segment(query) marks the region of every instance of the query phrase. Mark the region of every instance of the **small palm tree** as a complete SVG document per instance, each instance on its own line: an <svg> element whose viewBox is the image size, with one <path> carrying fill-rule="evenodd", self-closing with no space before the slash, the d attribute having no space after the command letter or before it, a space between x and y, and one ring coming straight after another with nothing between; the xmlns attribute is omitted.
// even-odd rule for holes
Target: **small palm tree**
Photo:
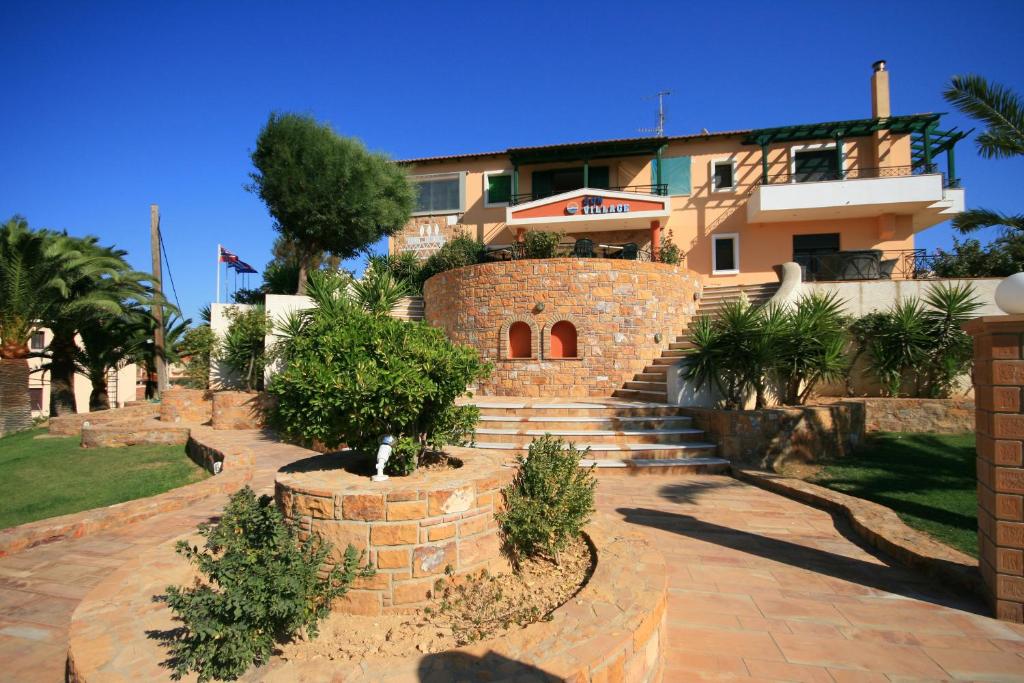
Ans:
<svg viewBox="0 0 1024 683"><path fill-rule="evenodd" d="M979 154L986 159L1010 158L1024 155L1024 104L1015 92L1004 86L988 82L985 78L975 75L953 76L944 94L945 99L965 114L985 124L987 128L976 138ZM971 209L957 215L953 221L954 227L962 233L969 233L985 227L1001 226L1009 230L1024 232L1024 215L1008 215L985 209Z"/></svg>

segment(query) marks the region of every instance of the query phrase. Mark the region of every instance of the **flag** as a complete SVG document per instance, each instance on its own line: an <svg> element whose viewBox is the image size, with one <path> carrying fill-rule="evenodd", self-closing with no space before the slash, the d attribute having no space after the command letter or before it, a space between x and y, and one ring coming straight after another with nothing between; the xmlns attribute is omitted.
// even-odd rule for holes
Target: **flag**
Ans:
<svg viewBox="0 0 1024 683"><path fill-rule="evenodd" d="M220 246L219 251L219 262L233 264L239 261L239 257L222 246Z"/></svg>
<svg viewBox="0 0 1024 683"><path fill-rule="evenodd" d="M233 269L238 273L243 274L256 273L257 270L247 263L241 260L236 256L234 256L234 261L229 262L227 267Z"/></svg>

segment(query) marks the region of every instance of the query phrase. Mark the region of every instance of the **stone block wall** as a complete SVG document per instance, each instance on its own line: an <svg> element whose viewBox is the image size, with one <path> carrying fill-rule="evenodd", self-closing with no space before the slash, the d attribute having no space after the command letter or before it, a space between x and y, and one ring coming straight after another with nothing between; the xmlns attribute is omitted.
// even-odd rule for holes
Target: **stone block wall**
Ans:
<svg viewBox="0 0 1024 683"><path fill-rule="evenodd" d="M608 397L652 361L679 335L696 312L695 295L702 290L701 276L682 267L665 264L605 259L560 258L487 263L451 270L430 278L424 285L425 320L444 329L451 340L476 348L483 359L495 365L491 377L477 385L479 395L539 397ZM576 326L578 358L550 359L546 331L559 320L568 320ZM501 334L513 321L527 321L533 332L533 358L508 358Z"/></svg>
<svg viewBox="0 0 1024 683"><path fill-rule="evenodd" d="M66 436L78 436L82 430L83 423L88 422L93 425L117 421L146 419L157 416L162 408L159 403L142 402L137 404L116 409L86 413L69 414L51 418L47 422L48 431L51 435Z"/></svg>
<svg viewBox="0 0 1024 683"><path fill-rule="evenodd" d="M212 417L212 403L211 392L199 389L194 389L179 387L174 387L165 391L161 398L160 417L162 422L176 423L183 422L187 423L204 424L209 423Z"/></svg>
<svg viewBox="0 0 1024 683"><path fill-rule="evenodd" d="M870 432L882 431L887 432L939 433L950 434L970 432L974 431L975 403L973 398L960 397L945 399L905 398L849 398L840 400L822 399L829 402L854 402L863 404L865 415L865 431Z"/></svg>
<svg viewBox="0 0 1024 683"><path fill-rule="evenodd" d="M979 549L981 574L997 618L1024 624L1024 461L1021 454L1024 446L1024 315L979 317L964 325L974 338L974 381L976 409Z"/></svg>
<svg viewBox="0 0 1024 683"><path fill-rule="evenodd" d="M264 414L269 404L269 399L267 395L262 393L251 393L235 391L218 391L213 393L212 408L212 425L214 429L223 430L261 429L264 425Z"/></svg>
<svg viewBox="0 0 1024 683"><path fill-rule="evenodd" d="M318 456L281 470L276 480L276 500L285 516L299 521L301 537L316 533L333 545L331 561L338 562L349 544L366 553L365 559L377 570L375 576L359 580L336 607L352 613L369 614L410 611L427 603L435 582L450 565L458 575L486 568L494 572L508 567L502 554L495 515L504 502L500 491L511 480L514 470L502 466L496 457L474 453L457 470L421 470L408 477L394 477L384 482L371 482L368 476L359 476L344 470L344 460L353 461L351 454Z"/></svg>
<svg viewBox="0 0 1024 683"><path fill-rule="evenodd" d="M824 457L838 457L848 452L862 441L864 433L864 405L859 402L839 402L829 405L773 408L757 410L724 410L705 408L684 408L682 412L693 417L695 426L705 431L710 438L718 444L717 455L737 464L783 472L787 466L815 463Z"/></svg>

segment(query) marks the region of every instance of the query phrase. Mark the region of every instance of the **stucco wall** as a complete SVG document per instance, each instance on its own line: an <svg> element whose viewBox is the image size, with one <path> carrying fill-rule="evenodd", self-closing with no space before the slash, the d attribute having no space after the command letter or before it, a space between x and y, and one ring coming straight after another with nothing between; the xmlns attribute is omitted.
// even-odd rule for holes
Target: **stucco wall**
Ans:
<svg viewBox="0 0 1024 683"><path fill-rule="evenodd" d="M970 279L920 280L884 280L837 282L806 282L801 285L802 292L834 292L845 302L844 311L849 315L860 316L872 312L886 309L901 298L922 297L930 287L940 282L952 284L968 283L974 288L975 294L983 305L975 316L998 315L1003 313L996 305L994 299L994 291L1003 278L974 278Z"/></svg>
<svg viewBox="0 0 1024 683"><path fill-rule="evenodd" d="M475 347L483 359L494 363L494 374L476 388L481 395L549 397L606 397L650 363L678 335L695 312L694 294L702 288L700 277L684 268L664 264L613 260L564 258L479 264L438 274L424 284L425 320L444 329L452 340ZM550 359L543 337L550 325L567 318L577 327L579 357L574 359ZM501 344L501 329L517 319L527 322L534 329L533 359L509 359ZM654 341L659 332L662 341Z"/></svg>

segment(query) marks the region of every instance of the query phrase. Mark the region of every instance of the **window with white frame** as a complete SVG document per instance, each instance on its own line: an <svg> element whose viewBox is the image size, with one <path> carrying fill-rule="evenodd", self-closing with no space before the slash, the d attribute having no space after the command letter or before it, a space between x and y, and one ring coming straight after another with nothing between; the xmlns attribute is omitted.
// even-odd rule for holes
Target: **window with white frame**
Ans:
<svg viewBox="0 0 1024 683"><path fill-rule="evenodd" d="M713 274L735 274L739 272L739 234L712 235L712 266Z"/></svg>
<svg viewBox="0 0 1024 683"><path fill-rule="evenodd" d="M710 161L710 167L711 189L713 192L726 191L733 191L735 188L735 160L731 159L724 159Z"/></svg>
<svg viewBox="0 0 1024 683"><path fill-rule="evenodd" d="M494 171L484 173L484 203L485 207L499 207L508 206L511 199L512 189L512 177L510 173L506 171Z"/></svg>
<svg viewBox="0 0 1024 683"><path fill-rule="evenodd" d="M32 333L30 340L30 350L35 351L40 351L44 349L46 345L45 342L45 333L42 331L36 331Z"/></svg>
<svg viewBox="0 0 1024 683"><path fill-rule="evenodd" d="M465 191L465 173L456 173L423 175L410 177L418 192L417 197L417 203L413 215L432 215L456 213L464 213Z"/></svg>
<svg viewBox="0 0 1024 683"><path fill-rule="evenodd" d="M840 179L840 171L838 157L835 143L824 143L795 146L791 148L790 169L792 182L811 182L828 181Z"/></svg>

